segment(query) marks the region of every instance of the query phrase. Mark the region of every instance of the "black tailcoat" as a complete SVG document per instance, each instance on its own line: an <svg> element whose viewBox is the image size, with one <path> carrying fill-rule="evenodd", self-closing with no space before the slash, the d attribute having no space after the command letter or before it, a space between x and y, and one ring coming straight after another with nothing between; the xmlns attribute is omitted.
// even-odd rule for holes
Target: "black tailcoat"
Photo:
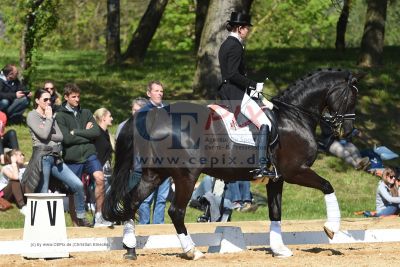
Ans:
<svg viewBox="0 0 400 267"><path fill-rule="evenodd" d="M229 100L242 100L246 90L254 90L256 86L256 82L247 78L244 59L244 48L240 41L236 38L230 35L222 44L219 51L219 60L221 71L222 79L223 83L218 93L219 97L224 101ZM233 108L232 104L229 102L230 107Z"/></svg>

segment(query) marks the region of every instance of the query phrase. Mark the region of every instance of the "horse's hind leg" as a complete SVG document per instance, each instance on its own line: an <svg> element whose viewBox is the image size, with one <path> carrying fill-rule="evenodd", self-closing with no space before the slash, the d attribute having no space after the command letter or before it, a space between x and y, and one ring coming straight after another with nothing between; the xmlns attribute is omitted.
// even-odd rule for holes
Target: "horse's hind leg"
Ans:
<svg viewBox="0 0 400 267"><path fill-rule="evenodd" d="M181 177L174 176L175 188L175 196L172 202L168 211L169 216L170 216L176 230L178 238L181 244L182 249L184 253L184 258L196 260L203 257L205 255L197 249L193 241L188 233L184 223L184 221L187 205L190 199L191 195L193 191L194 185L196 178L192 176L179 176Z"/></svg>
<svg viewBox="0 0 400 267"><path fill-rule="evenodd" d="M327 220L324 226L324 230L330 239L332 239L335 233L339 231L340 225L340 217L341 219L340 211L337 199L332 186L329 182L321 177L313 171L311 169L307 168L300 173L286 180L287 182L296 184L308 187L317 189L323 192L326 205L327 215Z"/></svg>
<svg viewBox="0 0 400 267"><path fill-rule="evenodd" d="M268 203L270 223L270 245L273 255L277 257L289 257L293 255L292 251L284 245L281 232L281 206L282 200L283 182L282 178L276 182L270 181L267 186Z"/></svg>

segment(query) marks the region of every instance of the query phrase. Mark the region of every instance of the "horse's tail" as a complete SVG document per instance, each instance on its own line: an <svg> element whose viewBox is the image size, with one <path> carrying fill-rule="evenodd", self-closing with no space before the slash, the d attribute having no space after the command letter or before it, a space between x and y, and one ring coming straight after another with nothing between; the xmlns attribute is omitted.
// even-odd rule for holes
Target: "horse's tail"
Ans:
<svg viewBox="0 0 400 267"><path fill-rule="evenodd" d="M107 190L102 211L104 218L109 221L124 221L132 218L134 210L132 204L132 194L129 193L133 190L132 186L129 187L129 183L133 174L134 161L134 155L133 151L134 147L134 128L133 130L135 116L131 116L120 131L116 142L115 157L115 161L110 188Z"/></svg>

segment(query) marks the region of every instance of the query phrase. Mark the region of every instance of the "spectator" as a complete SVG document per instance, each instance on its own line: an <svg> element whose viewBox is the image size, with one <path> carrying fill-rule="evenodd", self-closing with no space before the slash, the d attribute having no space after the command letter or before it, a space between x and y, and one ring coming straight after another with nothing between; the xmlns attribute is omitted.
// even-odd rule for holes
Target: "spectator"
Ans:
<svg viewBox="0 0 400 267"><path fill-rule="evenodd" d="M19 149L14 149L7 152L5 157L5 161L6 165L1 169L2 177L0 177L0 191L3 191L3 198L11 202L15 202L19 209L22 214L26 215L27 210L26 203L24 198L23 191L20 181L25 170L24 155Z"/></svg>
<svg viewBox="0 0 400 267"><path fill-rule="evenodd" d="M49 81L45 81L43 89L49 92L51 97L50 96L51 106L54 114L56 112L61 105L62 103L61 95L58 93L53 81L47 80Z"/></svg>
<svg viewBox="0 0 400 267"><path fill-rule="evenodd" d="M138 97L133 100L131 106L131 114L133 115L139 110L147 104L150 102L146 99L142 97ZM120 132L123 126L124 126L128 119L126 119L126 120L119 124L116 132L116 136L115 139L117 139Z"/></svg>
<svg viewBox="0 0 400 267"><path fill-rule="evenodd" d="M393 215L398 214L400 210L399 207L400 202L400 198L397 193L394 197L391 193L395 184L395 178L396 178L394 170L391 168L386 168L382 175L382 177L378 184L376 195L376 212L364 211L364 215L368 217L372 216L373 217L377 217Z"/></svg>
<svg viewBox="0 0 400 267"><path fill-rule="evenodd" d="M112 125L113 118L110 111L105 108L99 108L94 113L94 117L96 121L100 128L100 135L96 138L94 143L96 148L98 158L100 162L103 167L103 173L107 183L111 177L112 171L111 166L112 153L114 149L115 145L114 138L111 137L108 131L108 127Z"/></svg>
<svg viewBox="0 0 400 267"><path fill-rule="evenodd" d="M153 224L163 224L164 220L166 201L169 193L170 185L170 179L166 178L154 191L150 196L146 198L140 206L138 211L140 224L150 224L150 217L151 211L150 207L153 201L154 202L153 213ZM145 112L150 110L153 108L161 108L165 106L162 102L164 89L162 84L158 81L151 81L148 85L147 91L147 95L149 98L149 103L139 110L139 112Z"/></svg>
<svg viewBox="0 0 400 267"><path fill-rule="evenodd" d="M396 169L394 170L395 178L394 183L390 190L391 195L394 197L400 197L400 177L399 173ZM399 203L399 207L400 209L400 205Z"/></svg>
<svg viewBox="0 0 400 267"><path fill-rule="evenodd" d="M100 131L99 127L95 121L91 112L87 109L80 108L80 97L81 89L75 84L70 83L65 85L64 94L65 101L61 106L57 113L56 120L59 126L63 136L63 158L70 169L74 172L77 177L82 177L83 173L89 174L94 178L96 186L95 191L96 202L95 227L112 226L112 223L104 220L101 212L105 195L105 180L101 165L96 154L96 149L93 143L96 138L100 135Z"/></svg>
<svg viewBox="0 0 400 267"><path fill-rule="evenodd" d="M250 182L248 181L238 181L234 182L231 182L227 184L227 188L226 197L228 200L229 198L233 205L234 209L239 211L242 212L252 212L256 211L258 207L257 205L252 203L252 198L250 190Z"/></svg>
<svg viewBox="0 0 400 267"><path fill-rule="evenodd" d="M31 134L33 146L33 153L26 172L23 177L24 185L32 192L48 193L50 176L54 177L68 186L68 188L74 192L74 200L77 218L77 226L92 226L86 219L84 192L82 181L74 174L62 160L61 155L62 150L61 145L63 138L60 128L54 118L50 100L50 95L45 89L40 89L36 91L34 98L34 110L28 113L27 123Z"/></svg>
<svg viewBox="0 0 400 267"><path fill-rule="evenodd" d="M214 178L210 176L206 175L203 179L198 187L194 191L188 206L201 210L206 213L197 219L198 222L205 222L228 221L230 218L230 216L234 207L232 203L229 199L224 196L224 192L226 192L225 183L222 181ZM223 206L220 205L223 200Z"/></svg>
<svg viewBox="0 0 400 267"><path fill-rule="evenodd" d="M370 161L368 157L362 157L358 148L348 139L338 139L334 137L333 132L329 125L322 122L320 126L321 130L321 136L318 142L319 145L322 150L329 152L334 155L345 160L345 162L353 166L357 170L366 170L370 164ZM352 136L356 136L360 133L355 129Z"/></svg>
<svg viewBox="0 0 400 267"><path fill-rule="evenodd" d="M32 94L23 87L21 83L18 79L18 70L16 66L12 64L8 64L4 66L0 74L0 111L5 112L8 118L10 124L13 123L23 123L23 117L22 115L27 107L29 106L30 98Z"/></svg>
<svg viewBox="0 0 400 267"><path fill-rule="evenodd" d="M4 129L6 129L7 121L7 117L5 113L0 111L0 164L4 165L5 164L4 151L5 148L14 149L19 149L18 141L16 131L12 129L7 131Z"/></svg>
<svg viewBox="0 0 400 267"><path fill-rule="evenodd" d="M398 157L398 155L386 147L385 146L381 146L377 147L375 145L373 149L366 149L362 151L361 150L361 155L364 156L368 157L370 161L370 165L368 169L368 172L381 177L385 168L383 162L385 160L390 160Z"/></svg>

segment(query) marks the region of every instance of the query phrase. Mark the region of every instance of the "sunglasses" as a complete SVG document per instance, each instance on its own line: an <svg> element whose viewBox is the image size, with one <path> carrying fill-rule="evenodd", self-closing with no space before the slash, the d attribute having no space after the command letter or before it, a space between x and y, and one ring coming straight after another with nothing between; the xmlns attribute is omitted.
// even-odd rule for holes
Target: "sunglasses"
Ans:
<svg viewBox="0 0 400 267"><path fill-rule="evenodd" d="M54 90L54 88L52 87L50 88L43 88L46 90Z"/></svg>
<svg viewBox="0 0 400 267"><path fill-rule="evenodd" d="M52 100L49 98L43 98L43 101L46 102Z"/></svg>
<svg viewBox="0 0 400 267"><path fill-rule="evenodd" d="M392 175L388 176L389 179L395 179L396 177Z"/></svg>

